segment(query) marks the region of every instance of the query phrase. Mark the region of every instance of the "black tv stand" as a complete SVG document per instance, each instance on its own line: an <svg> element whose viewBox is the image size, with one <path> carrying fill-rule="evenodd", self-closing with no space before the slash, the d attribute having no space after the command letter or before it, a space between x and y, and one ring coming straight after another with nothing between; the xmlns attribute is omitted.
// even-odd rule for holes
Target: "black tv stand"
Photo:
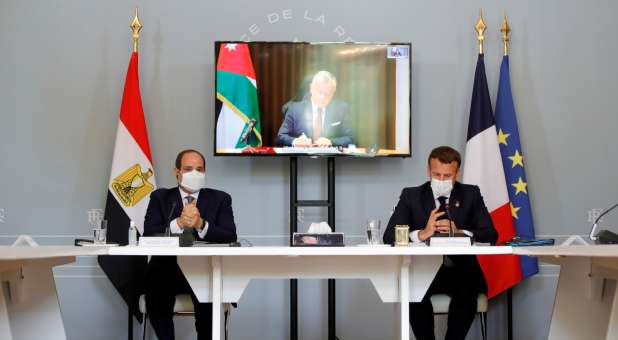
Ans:
<svg viewBox="0 0 618 340"><path fill-rule="evenodd" d="M292 246L293 238L293 233L298 231L297 209L300 207L328 207L328 223L334 232L335 230L335 161L334 157L327 157L328 192L326 200L298 200L298 158L294 156L290 158L290 226L289 245ZM298 287L296 279L290 279L290 340L298 340ZM335 334L336 330L335 287L335 279L328 279L328 340L334 340L338 339Z"/></svg>

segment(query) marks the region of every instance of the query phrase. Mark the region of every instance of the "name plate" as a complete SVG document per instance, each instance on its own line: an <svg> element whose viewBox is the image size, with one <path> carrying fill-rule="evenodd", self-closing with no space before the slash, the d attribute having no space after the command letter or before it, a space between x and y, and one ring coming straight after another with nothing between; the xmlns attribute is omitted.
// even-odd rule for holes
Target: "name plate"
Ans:
<svg viewBox="0 0 618 340"><path fill-rule="evenodd" d="M465 237L459 236L454 237L431 237L429 240L429 246L472 246L471 238L466 236Z"/></svg>
<svg viewBox="0 0 618 340"><path fill-rule="evenodd" d="M155 247L179 247L179 237L167 237L149 236L144 237L140 237L138 242L138 246Z"/></svg>

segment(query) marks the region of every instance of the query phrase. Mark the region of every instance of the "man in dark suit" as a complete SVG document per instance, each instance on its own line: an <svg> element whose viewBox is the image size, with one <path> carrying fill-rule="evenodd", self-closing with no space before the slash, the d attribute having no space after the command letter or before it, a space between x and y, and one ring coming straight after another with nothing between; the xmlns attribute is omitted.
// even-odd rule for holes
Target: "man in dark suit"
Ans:
<svg viewBox="0 0 618 340"><path fill-rule="evenodd" d="M431 180L420 186L404 188L397 205L389 221L383 239L385 243L393 244L395 240L395 225L409 225L411 242L423 242L437 233L448 233L450 227L454 232L466 234L475 241L494 244L498 236L484 202L478 187L460 183L456 181L461 163L461 157L457 151L444 145L433 150L428 159L428 175ZM418 303L410 303L410 321L415 337L419 340L435 340L433 308L429 298L434 294L448 294L451 298L448 318L446 340L465 339L477 311L477 297L479 293L486 293L487 285L476 256L446 256L442 265L422 301Z"/></svg>
<svg viewBox="0 0 618 340"><path fill-rule="evenodd" d="M205 161L202 154L194 150L184 150L177 155L175 166L175 172L179 185L169 189L157 189L151 194L144 224L144 235L150 236L164 232L169 227L172 234L178 234L190 229L195 239L216 243L226 243L235 242L237 238L230 195L222 191L205 188ZM174 339L173 308L176 294L191 294L195 312L195 325L199 340L211 339L212 304L208 303L199 303L177 263L175 256L153 256L148 266L145 285L146 305L147 312L158 339L163 340Z"/></svg>
<svg viewBox="0 0 618 340"><path fill-rule="evenodd" d="M315 146L323 147L334 146L347 146L354 143L349 125L348 104L338 100L333 100L337 85L335 77L329 71L319 71L313 77L310 86L310 95L300 101L292 102L286 105L285 118L277 134L276 144L282 146L308 147Z"/></svg>

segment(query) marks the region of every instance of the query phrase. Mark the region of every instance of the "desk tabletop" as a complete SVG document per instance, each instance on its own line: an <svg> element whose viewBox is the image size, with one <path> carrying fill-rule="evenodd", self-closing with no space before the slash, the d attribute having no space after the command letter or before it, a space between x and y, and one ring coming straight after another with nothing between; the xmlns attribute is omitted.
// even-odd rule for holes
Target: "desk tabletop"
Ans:
<svg viewBox="0 0 618 340"><path fill-rule="evenodd" d="M157 255L180 256L368 256L372 255L387 256L395 256L408 255L412 256L433 255L477 255L512 254L530 256L572 256L595 257L618 257L618 245L571 245L569 246L547 246L525 247L495 246L474 246L470 247L452 246L429 247L425 246L393 247L350 246L344 247L299 247L277 246L233 247L143 247L134 246L112 247L40 246L33 247L25 246L0 246L0 261L5 260L35 259L61 257L107 255Z"/></svg>
<svg viewBox="0 0 618 340"><path fill-rule="evenodd" d="M125 247L114 247L109 249L109 255L160 255L183 256L367 256L371 255L388 256L415 255L469 255L492 254L512 254L512 247L506 246L481 246L463 247L459 246L443 247L412 246L406 247L373 247L365 246L329 247L290 247L286 246L232 247L156 247L129 246Z"/></svg>
<svg viewBox="0 0 618 340"><path fill-rule="evenodd" d="M594 257L618 257L618 245L571 245L567 246L542 246L520 247L513 247L514 254L532 256L571 256Z"/></svg>
<svg viewBox="0 0 618 340"><path fill-rule="evenodd" d="M107 254L108 247L87 247L65 246L0 246L0 261L28 260L37 259L68 257L95 255L102 255Z"/></svg>

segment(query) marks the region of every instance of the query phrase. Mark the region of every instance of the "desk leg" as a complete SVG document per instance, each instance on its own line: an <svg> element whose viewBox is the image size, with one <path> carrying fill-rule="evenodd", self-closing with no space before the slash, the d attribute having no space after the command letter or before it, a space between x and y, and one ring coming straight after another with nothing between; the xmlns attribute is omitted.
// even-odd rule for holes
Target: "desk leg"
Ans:
<svg viewBox="0 0 618 340"><path fill-rule="evenodd" d="M222 292L221 260L220 256L213 256L212 259L212 290L212 340L221 340L221 314Z"/></svg>
<svg viewBox="0 0 618 340"><path fill-rule="evenodd" d="M411 260L410 256L402 256L401 260L399 280L400 311L400 340L409 340L410 336L409 315L410 287L410 278L409 273Z"/></svg>
<svg viewBox="0 0 618 340"><path fill-rule="evenodd" d="M0 321L0 339L66 339L52 268L57 265L74 262L75 257L44 259L25 262L15 271L5 271L0 274Z"/></svg>
<svg viewBox="0 0 618 340"><path fill-rule="evenodd" d="M5 296L5 283L0 280L0 339L4 339L11 340L12 338L11 330L10 326L8 310L8 302Z"/></svg>
<svg viewBox="0 0 618 340"><path fill-rule="evenodd" d="M607 296L600 301L590 298L586 287L590 284L592 263L590 258L582 257L567 257L558 260L561 266L548 339L553 340L577 340L581 339L598 340L605 339L608 332L608 325L612 302L616 303L615 299Z"/></svg>
<svg viewBox="0 0 618 340"><path fill-rule="evenodd" d="M613 339L618 339L618 285L616 291L614 292L612 308L611 309L609 322L607 332L606 338L604 338L608 340Z"/></svg>

